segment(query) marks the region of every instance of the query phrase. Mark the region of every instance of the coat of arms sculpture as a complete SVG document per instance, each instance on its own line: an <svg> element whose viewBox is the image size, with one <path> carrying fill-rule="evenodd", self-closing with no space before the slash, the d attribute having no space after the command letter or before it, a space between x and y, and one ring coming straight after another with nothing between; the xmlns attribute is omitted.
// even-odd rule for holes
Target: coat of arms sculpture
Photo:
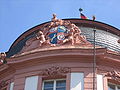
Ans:
<svg viewBox="0 0 120 90"><path fill-rule="evenodd" d="M37 34L36 32L36 37L31 38L26 41L25 45L22 50L23 52L25 51L29 51L31 48L33 49L35 49L31 47L33 47L37 45L37 49L39 47L51 47L51 46L53 47L63 45L69 45L67 44L72 45L87 46L91 46L91 43L87 41L85 36L81 35L81 30L74 24L69 21L65 20L57 19L56 14L53 14L53 18L52 18L51 22L47 23L42 26L38 32ZM36 43L38 44L35 44Z"/></svg>

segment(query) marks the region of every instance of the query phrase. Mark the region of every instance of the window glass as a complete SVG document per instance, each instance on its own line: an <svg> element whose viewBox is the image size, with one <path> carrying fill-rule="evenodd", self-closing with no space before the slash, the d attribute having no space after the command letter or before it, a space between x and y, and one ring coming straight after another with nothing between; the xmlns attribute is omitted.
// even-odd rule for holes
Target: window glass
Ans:
<svg viewBox="0 0 120 90"><path fill-rule="evenodd" d="M62 81L56 81L56 90L65 90L66 88L66 81L64 80L60 80Z"/></svg>
<svg viewBox="0 0 120 90"><path fill-rule="evenodd" d="M44 82L44 90L53 90L54 82L52 81L47 81L49 82Z"/></svg>
<svg viewBox="0 0 120 90"><path fill-rule="evenodd" d="M51 81L44 81L44 85L43 83L44 87L43 85L43 90L66 90L66 80L53 80Z"/></svg>
<svg viewBox="0 0 120 90"><path fill-rule="evenodd" d="M117 90L120 90L120 86L116 87L119 89Z"/></svg>
<svg viewBox="0 0 120 90"><path fill-rule="evenodd" d="M116 86L113 84L108 84L108 90L116 90Z"/></svg>
<svg viewBox="0 0 120 90"><path fill-rule="evenodd" d="M71 73L71 77L70 90L84 90L84 73L80 73L82 72L78 73Z"/></svg>

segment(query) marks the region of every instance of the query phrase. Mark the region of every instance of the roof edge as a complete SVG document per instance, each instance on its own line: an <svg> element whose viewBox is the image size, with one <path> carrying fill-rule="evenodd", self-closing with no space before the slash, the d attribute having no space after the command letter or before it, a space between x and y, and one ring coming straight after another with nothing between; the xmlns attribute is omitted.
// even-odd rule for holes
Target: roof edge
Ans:
<svg viewBox="0 0 120 90"><path fill-rule="evenodd" d="M87 24L85 23L91 24L96 28L98 28L94 26L99 25L97 26L101 25L105 25L104 29L105 27L110 29L110 31L111 31L115 34L119 36L120 36L120 32L118 28L115 27L105 23L97 21L94 21L89 19L85 19L73 18L68 18L64 19L61 20L68 20L72 22L72 23L76 23L74 22L78 23L82 23ZM13 42L8 51L9 52L12 47L16 45L19 41L23 39L27 36L34 32L39 30L39 28L40 28L45 24L50 22L52 21L50 21L40 24L37 25L29 29L23 33ZM79 22L76 22L77 21ZM109 32L109 31L108 30L108 32Z"/></svg>

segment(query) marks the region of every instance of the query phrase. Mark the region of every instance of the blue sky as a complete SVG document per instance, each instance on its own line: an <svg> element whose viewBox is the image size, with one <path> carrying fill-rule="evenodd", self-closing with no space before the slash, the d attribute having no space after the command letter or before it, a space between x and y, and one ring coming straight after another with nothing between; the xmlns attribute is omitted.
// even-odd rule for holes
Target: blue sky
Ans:
<svg viewBox="0 0 120 90"><path fill-rule="evenodd" d="M0 52L7 52L12 44L22 33L31 28L35 26L44 22L50 21L53 13L56 13L58 18L62 19L67 18L79 18L79 9L80 7L84 9L83 13L89 18L91 19L92 15L95 15L97 21L103 22L118 28L119 30L120 28L120 22L119 24L120 18L120 0L0 0Z"/></svg>

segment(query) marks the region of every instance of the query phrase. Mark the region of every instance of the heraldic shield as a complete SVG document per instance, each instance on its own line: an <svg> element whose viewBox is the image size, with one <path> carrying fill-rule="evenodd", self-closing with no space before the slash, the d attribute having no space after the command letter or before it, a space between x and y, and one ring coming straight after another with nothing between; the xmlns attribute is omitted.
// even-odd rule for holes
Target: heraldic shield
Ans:
<svg viewBox="0 0 120 90"><path fill-rule="evenodd" d="M65 26L57 26L59 27L55 27L51 29L50 30L48 36L50 40L51 45L52 44L62 44L63 43L63 39L64 41L66 37L65 35L69 32L68 31Z"/></svg>

